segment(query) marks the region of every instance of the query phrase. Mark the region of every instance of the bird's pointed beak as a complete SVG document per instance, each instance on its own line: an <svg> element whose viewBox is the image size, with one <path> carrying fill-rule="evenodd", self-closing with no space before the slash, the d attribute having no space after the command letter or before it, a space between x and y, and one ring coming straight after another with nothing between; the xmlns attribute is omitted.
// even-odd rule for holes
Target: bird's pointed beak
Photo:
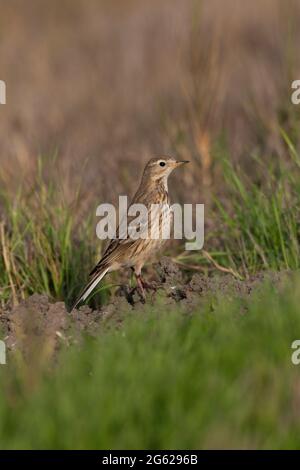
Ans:
<svg viewBox="0 0 300 470"><path fill-rule="evenodd" d="M184 164L189 163L189 161L188 160L184 160L182 161L178 161L175 163L179 166L183 165Z"/></svg>

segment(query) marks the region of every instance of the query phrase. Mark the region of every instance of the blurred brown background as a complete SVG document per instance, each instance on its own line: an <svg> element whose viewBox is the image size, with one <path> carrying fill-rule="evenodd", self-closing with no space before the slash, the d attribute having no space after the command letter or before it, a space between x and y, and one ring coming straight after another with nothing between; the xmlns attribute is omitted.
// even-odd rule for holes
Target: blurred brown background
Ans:
<svg viewBox="0 0 300 470"><path fill-rule="evenodd" d="M198 201L205 188L209 190L214 181L214 144L226 141L231 157L244 163L252 152L274 156L283 151L278 129L280 125L292 127L290 108L291 81L300 77L300 53L297 49L300 37L300 1L294 0L184 0L122 0L118 1L82 0L0 0L0 78L7 84L7 104L0 107L0 161L2 177L13 188L18 179L30 178L36 171L36 160L39 155L49 158L56 152L57 158L53 174L64 179L64 189L70 198L81 179L85 191L93 197L111 199L121 192L132 193L132 185L136 185L145 161L154 154L167 153L193 160L193 164L175 181L179 198Z"/></svg>

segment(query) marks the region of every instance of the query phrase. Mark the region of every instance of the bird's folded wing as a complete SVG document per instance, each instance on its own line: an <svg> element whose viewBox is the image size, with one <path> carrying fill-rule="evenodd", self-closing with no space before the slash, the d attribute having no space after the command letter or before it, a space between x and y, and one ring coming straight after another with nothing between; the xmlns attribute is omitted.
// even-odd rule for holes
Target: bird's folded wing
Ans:
<svg viewBox="0 0 300 470"><path fill-rule="evenodd" d="M95 274L99 269L103 269L103 266L112 264L113 262L117 262L124 257L124 253L131 248L140 243L142 239L147 239L153 236L158 239L157 234L160 229L160 225L162 214L165 210L164 204L160 205L151 206L151 210L135 215L127 215L127 219L122 219L121 223L116 232L116 238L111 240L104 252L103 257L91 272L90 275Z"/></svg>

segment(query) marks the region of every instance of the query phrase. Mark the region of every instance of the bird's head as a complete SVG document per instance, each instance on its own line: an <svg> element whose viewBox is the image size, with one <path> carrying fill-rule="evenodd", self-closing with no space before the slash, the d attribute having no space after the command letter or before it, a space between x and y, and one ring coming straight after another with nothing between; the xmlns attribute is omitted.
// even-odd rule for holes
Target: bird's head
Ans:
<svg viewBox="0 0 300 470"><path fill-rule="evenodd" d="M156 157L151 159L147 164L144 170L143 179L154 182L161 181L166 181L171 172L175 169L179 167L188 162L189 161L178 161L172 157L166 156Z"/></svg>

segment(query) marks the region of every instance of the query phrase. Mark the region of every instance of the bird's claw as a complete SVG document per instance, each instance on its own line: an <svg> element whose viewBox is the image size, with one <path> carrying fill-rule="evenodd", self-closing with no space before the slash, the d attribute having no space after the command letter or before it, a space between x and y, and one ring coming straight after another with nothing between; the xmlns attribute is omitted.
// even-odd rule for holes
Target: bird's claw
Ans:
<svg viewBox="0 0 300 470"><path fill-rule="evenodd" d="M141 282L144 289L149 290L157 291L158 288L156 283L155 282L151 282L151 283L145 281L141 279Z"/></svg>

